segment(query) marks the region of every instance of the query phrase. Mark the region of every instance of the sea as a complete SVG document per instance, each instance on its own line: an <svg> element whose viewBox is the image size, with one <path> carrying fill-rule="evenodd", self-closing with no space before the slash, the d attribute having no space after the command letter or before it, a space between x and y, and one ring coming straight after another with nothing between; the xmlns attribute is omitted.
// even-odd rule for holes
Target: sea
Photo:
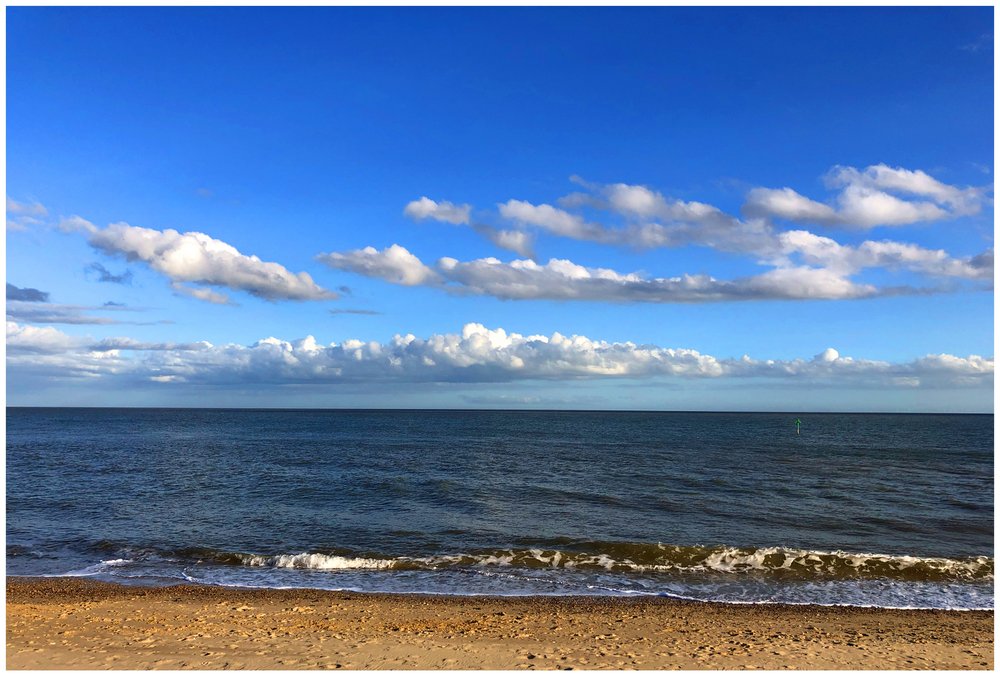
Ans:
<svg viewBox="0 0 1000 677"><path fill-rule="evenodd" d="M134 585L204 584L208 585L462 595L654 596L745 604L811 604L898 608L994 609L994 431L992 415L939 415L387 410L297 410L10 408L6 410L6 574L85 577Z"/></svg>

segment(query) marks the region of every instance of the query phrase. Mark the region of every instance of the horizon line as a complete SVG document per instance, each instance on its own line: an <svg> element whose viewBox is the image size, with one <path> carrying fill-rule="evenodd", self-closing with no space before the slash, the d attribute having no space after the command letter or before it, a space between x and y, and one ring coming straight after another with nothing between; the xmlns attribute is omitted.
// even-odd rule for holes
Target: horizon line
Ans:
<svg viewBox="0 0 1000 677"><path fill-rule="evenodd" d="M504 412L527 413L635 413L658 414L741 414L836 415L840 414L861 415L966 415L993 416L995 412L956 411L818 411L796 410L737 410L603 409L486 408L426 407L421 408L405 407L252 407L194 407L152 406L12 405L7 404L5 409L27 409L136 410L220 411L291 411L366 412Z"/></svg>

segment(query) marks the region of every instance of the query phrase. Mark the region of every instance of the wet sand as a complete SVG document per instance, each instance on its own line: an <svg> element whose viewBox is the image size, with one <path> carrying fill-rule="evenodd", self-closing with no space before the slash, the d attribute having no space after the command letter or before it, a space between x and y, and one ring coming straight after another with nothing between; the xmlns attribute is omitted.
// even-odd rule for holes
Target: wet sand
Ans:
<svg viewBox="0 0 1000 677"><path fill-rule="evenodd" d="M918 611L800 606L752 606L694 603L666 599L449 597L367 594L303 590L256 590L191 586L143 588L69 578L7 578L7 669L178 669L250 668L255 669L672 669L993 669L993 612Z"/></svg>

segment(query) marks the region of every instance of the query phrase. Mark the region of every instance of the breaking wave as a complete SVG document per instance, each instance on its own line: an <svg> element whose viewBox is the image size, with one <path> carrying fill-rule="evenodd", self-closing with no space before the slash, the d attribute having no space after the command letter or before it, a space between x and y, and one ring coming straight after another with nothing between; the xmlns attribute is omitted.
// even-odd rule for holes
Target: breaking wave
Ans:
<svg viewBox="0 0 1000 677"><path fill-rule="evenodd" d="M395 568L396 560L355 557L347 557L314 553L300 553L302 554L269 556L253 555L235 555L241 564L248 566L303 569L326 570L357 569L390 569Z"/></svg>
<svg viewBox="0 0 1000 677"><path fill-rule="evenodd" d="M886 579L910 581L963 582L982 582L993 580L993 559L989 557L943 558L836 551L819 551L778 547L748 548L721 546L687 546L623 543L591 543L573 550L535 548L495 550L471 553L397 557L309 552L294 554L263 554L204 551L187 553L202 561L239 566L318 570L436 570L452 568L509 567L648 573L767 575L793 579Z"/></svg>

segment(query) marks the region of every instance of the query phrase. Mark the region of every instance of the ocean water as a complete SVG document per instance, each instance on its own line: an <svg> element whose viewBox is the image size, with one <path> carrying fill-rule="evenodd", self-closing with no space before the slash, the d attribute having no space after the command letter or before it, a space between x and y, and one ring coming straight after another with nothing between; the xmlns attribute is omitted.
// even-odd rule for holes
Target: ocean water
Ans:
<svg viewBox="0 0 1000 677"><path fill-rule="evenodd" d="M75 409L8 408L7 412L7 575L82 576L145 585L191 582L221 585L489 595L655 595L743 603L812 603L892 607L993 609L993 416L598 412Z"/></svg>

